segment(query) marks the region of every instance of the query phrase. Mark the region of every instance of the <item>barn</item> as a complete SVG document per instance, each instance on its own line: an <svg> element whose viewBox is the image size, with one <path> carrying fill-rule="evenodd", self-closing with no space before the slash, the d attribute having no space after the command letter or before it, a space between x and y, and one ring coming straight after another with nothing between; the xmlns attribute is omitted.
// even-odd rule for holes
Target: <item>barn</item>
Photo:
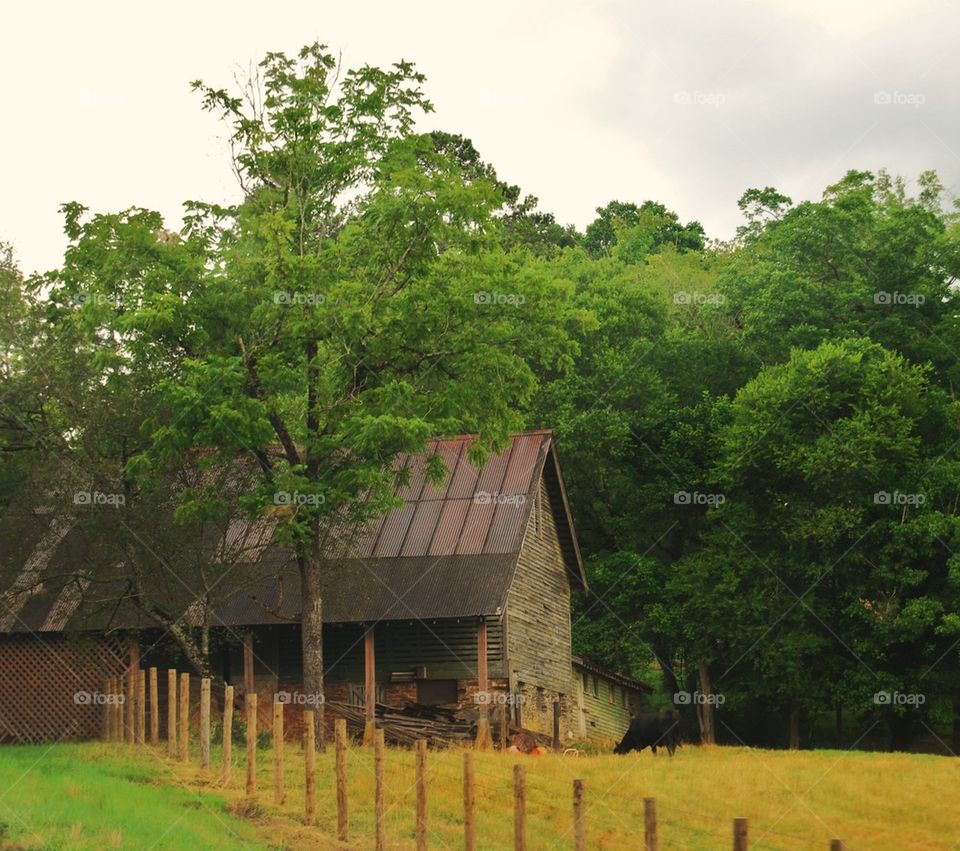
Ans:
<svg viewBox="0 0 960 851"><path fill-rule="evenodd" d="M401 457L410 481L396 492L403 503L362 531L348 556L326 572L324 583L324 651L326 699L373 712L375 704L473 708L483 717L504 713L515 727L546 734L557 730L563 742L619 736L640 706L645 689L640 683L572 655L571 593L588 590L553 433L540 429L513 436L507 448L476 469L467 455L474 436L431 441L424 453ZM100 549L105 531L82 524L77 511L19 507L0 517L0 677L0 741L34 741L98 735L103 712L98 700L104 679L146 666L184 666L167 634L128 598L134 591L113 579ZM279 698L297 705L302 679L296 574L291 553L274 540L271 523L234 521L225 536L246 541L244 562L224 571L208 607L211 672L243 693L255 690L263 707ZM439 453L448 471L444 482L433 486L424 475L426 458ZM170 591L186 625L197 615L190 594Z"/></svg>

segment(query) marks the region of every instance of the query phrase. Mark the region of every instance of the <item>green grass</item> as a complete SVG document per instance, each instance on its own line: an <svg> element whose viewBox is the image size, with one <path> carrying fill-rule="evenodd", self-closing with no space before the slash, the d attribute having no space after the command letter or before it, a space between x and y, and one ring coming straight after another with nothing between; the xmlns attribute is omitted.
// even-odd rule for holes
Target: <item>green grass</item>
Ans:
<svg viewBox="0 0 960 851"><path fill-rule="evenodd" d="M512 769L518 761L526 766L528 849L534 851L572 848L572 780L580 777L586 783L588 849L642 848L644 796L656 797L661 848L709 851L731 847L731 824L735 815L749 818L751 851L788 851L827 847L831 838L844 839L850 851L946 851L960 847L960 760L938 756L834 751L772 751L744 748L684 746L673 759L661 754L520 757L488 753L475 753L477 848L492 851L513 847ZM348 753L350 845L336 843L336 803L332 749L317 756L317 826L304 827L303 750L290 743L285 748L286 801L279 807L273 803L272 752L259 750L255 807L245 797L244 749L236 746L231 780L225 788L219 782L221 751L214 747L212 772L199 770L194 740L189 764L169 761L161 750L99 744L0 749L0 818L5 824L7 847L175 849L260 848L365 849L374 847L372 751L354 745ZM463 848L462 751L430 751L428 758L428 803L430 848ZM389 748L386 757L386 827L390 851L414 848L414 755L406 749Z"/></svg>
<svg viewBox="0 0 960 851"><path fill-rule="evenodd" d="M181 786L164 762L148 753L129 754L120 746L86 745L0 746L0 848L87 849L182 849L192 851L203 849L268 848L250 824L227 813L222 796Z"/></svg>

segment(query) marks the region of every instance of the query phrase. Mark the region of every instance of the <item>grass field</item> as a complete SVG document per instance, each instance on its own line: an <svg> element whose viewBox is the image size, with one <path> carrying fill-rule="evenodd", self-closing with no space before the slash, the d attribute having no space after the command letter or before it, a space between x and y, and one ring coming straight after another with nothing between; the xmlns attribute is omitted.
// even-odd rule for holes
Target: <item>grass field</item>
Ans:
<svg viewBox="0 0 960 851"><path fill-rule="evenodd" d="M224 798L203 789L192 789L176 784L176 779L158 758L144 754L129 754L120 746L88 745L0 747L0 849L79 849L190 849L269 848L256 827L226 812Z"/></svg>
<svg viewBox="0 0 960 851"><path fill-rule="evenodd" d="M528 846L531 851L572 847L572 779L586 780L588 848L623 849L642 847L643 797L654 796L657 802L661 849L725 849L731 847L731 822L735 815L750 819L750 849L827 849L829 838L843 838L851 851L960 848L960 761L936 756L822 751L792 753L738 748L685 746L671 759L665 755L505 757L495 753L476 755L478 848L512 848L512 765L520 759L527 767ZM245 802L243 748L238 749L231 783L225 788L194 766L169 762L159 753L133 755L123 746L84 745L55 747L41 758L43 748L0 748L0 816L6 823L7 837L29 848L43 839L42 847L205 848L237 847L308 848L346 848L334 840L336 820L332 751L317 756L318 826L309 830L301 824L304 792L302 750L289 744L286 749L286 802L280 807L273 805L271 753L259 751L257 805ZM462 753L448 750L428 754L428 792L430 848L462 848ZM386 765L388 848L413 849L415 799L413 753L390 748ZM373 754L357 746L348 757L351 848L373 848ZM245 825L230 814L243 814Z"/></svg>

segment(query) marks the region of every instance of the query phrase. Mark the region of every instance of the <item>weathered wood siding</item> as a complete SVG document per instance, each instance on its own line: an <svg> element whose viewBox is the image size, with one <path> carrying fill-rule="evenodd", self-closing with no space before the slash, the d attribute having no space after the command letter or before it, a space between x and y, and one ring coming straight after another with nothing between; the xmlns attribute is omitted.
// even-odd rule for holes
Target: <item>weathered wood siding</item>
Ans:
<svg viewBox="0 0 960 851"><path fill-rule="evenodd" d="M512 686L522 683L542 688L558 694L569 695L571 686L571 620L570 583L561 552L556 523L545 483L541 479L537 504L531 508L517 567L507 598L506 613L507 656Z"/></svg>
<svg viewBox="0 0 960 851"><path fill-rule="evenodd" d="M609 680L600 675L574 667L575 684L581 715L578 734L581 738L600 740L619 741L627 730L632 716L637 713L642 698L640 692Z"/></svg>

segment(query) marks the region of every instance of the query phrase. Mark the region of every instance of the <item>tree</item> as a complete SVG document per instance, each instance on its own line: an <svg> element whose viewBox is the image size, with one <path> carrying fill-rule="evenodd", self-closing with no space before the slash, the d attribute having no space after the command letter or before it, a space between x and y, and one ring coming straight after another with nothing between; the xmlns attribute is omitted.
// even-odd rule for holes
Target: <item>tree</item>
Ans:
<svg viewBox="0 0 960 851"><path fill-rule="evenodd" d="M790 743L797 746L799 713L842 702L868 712L872 696L894 682L895 689L916 688L921 671L949 651L948 643L934 636L945 627L942 590L951 549L932 530L952 541L957 533L956 518L940 513L923 481L927 448L935 444L939 454L957 438L954 405L928 386L928 371L864 339L822 344L813 351L794 350L788 363L765 368L736 394L729 424L721 430L720 476L726 500L710 517L718 527L717 553L740 555L714 564L739 577L744 598L725 606L722 599L705 592L742 630L742 648L734 667L752 666L758 679L755 691L790 718ZM719 578L706 569L697 576L704 590ZM908 648L913 660L890 663ZM954 500L960 483L954 479L947 490ZM913 714L921 720L930 706ZM955 672L955 661L943 666Z"/></svg>
<svg viewBox="0 0 960 851"><path fill-rule="evenodd" d="M473 458L503 444L520 422L517 406L529 400L538 383L530 364L563 366L572 350L565 331L568 287L526 251L503 252L500 225L493 214L503 203L496 186L482 177L466 181L461 165L411 128L416 114L431 107L420 89L423 77L404 61L387 70L367 66L342 72L326 47L314 43L293 58L271 52L242 97L196 82L206 106L227 121L244 200L231 209L193 202L183 235L169 234L156 214L139 210L89 217L75 205L66 211L71 244L64 269L46 281L59 298L92 288L120 309L86 315L105 370L119 383L132 374L151 406L143 424L144 445L127 460L128 475L148 482L202 450L201 466L229 465L242 455L252 458L259 476L243 502L253 514L277 518L278 536L292 548L300 581L305 691L322 704L323 682L321 576L346 556L365 523L395 504L393 489L403 475L391 469L397 454L421 451L429 437L466 431L480 434ZM209 494L186 492L181 511L204 513ZM427 469L433 479L443 475L443 460L434 458Z"/></svg>
<svg viewBox="0 0 960 851"><path fill-rule="evenodd" d="M641 261L645 256L657 253L663 246L671 245L678 251L698 251L704 249L705 233L699 222L681 223L677 214L669 210L662 204L648 200L639 205L611 200L606 206L596 208L598 216L586 229L582 245L592 257L601 257L613 251L619 245L625 258L636 262Z"/></svg>

